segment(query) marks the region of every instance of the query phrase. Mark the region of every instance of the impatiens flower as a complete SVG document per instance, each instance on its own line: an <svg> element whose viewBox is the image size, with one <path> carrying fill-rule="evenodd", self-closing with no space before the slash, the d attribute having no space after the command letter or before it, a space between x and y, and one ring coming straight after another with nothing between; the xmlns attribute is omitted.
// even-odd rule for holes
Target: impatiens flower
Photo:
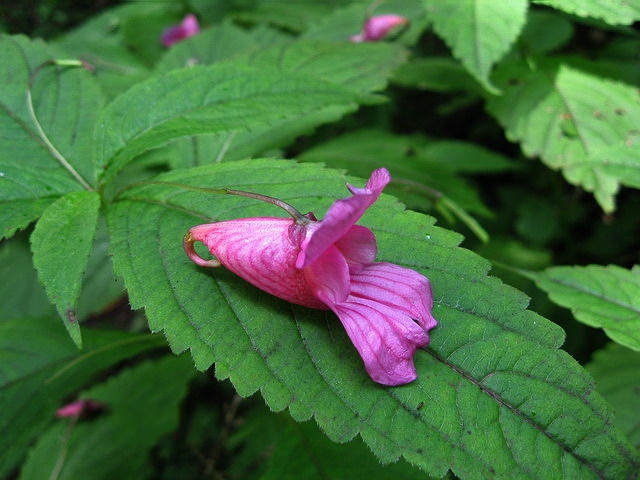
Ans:
<svg viewBox="0 0 640 480"><path fill-rule="evenodd" d="M200 30L199 24L196 16L192 14L187 14L180 25L174 25L169 27L164 30L161 36L161 42L165 47L169 47L182 40L198 34Z"/></svg>
<svg viewBox="0 0 640 480"><path fill-rule="evenodd" d="M360 33L349 38L353 42L365 42L378 41L386 37L392 29L399 26L408 24L408 19L402 16L393 14L386 14L367 18Z"/></svg>
<svg viewBox="0 0 640 480"><path fill-rule="evenodd" d="M94 415L103 411L106 406L101 402L90 399L81 399L70 403L56 410L56 416L60 418L66 418L70 417L75 418L83 418Z"/></svg>
<svg viewBox="0 0 640 480"><path fill-rule="evenodd" d="M223 266L262 290L293 303L317 309L331 309L337 315L364 362L366 370L374 381L387 385L401 385L417 378L413 358L416 349L427 345L429 341L428 331L437 325L432 315L432 293L428 279L413 270L385 262L375 262L377 247L373 231L355 224L369 207L374 203L390 180L389 172L383 168L373 172L364 189L347 185L353 196L333 202L324 219L318 221L312 213L303 215L285 202L255 194L230 190L225 192L268 201L285 209L293 218L278 218L266 217L237 219L192 227L186 235L184 245L187 254L197 265L213 267ZM206 261L195 252L194 242L203 242L215 258Z"/></svg>

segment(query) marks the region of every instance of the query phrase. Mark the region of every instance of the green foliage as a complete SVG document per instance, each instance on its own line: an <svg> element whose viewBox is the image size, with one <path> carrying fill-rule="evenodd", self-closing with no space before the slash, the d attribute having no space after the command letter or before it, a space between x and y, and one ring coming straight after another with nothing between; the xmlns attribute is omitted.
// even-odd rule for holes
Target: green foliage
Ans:
<svg viewBox="0 0 640 480"><path fill-rule="evenodd" d="M363 478L492 478L633 479L640 467L637 383L639 304L638 253L640 82L639 37L630 26L640 18L639 0L511 0L408 0L366 1L189 0L182 2L132 2L100 13L54 39L34 40L22 35L0 35L0 355L0 476L11 478ZM428 346L414 354L419 380L398 388L372 383L338 319L332 313L290 305L253 287L223 268L206 270L193 264L181 248L183 233L196 224L246 217L283 215L279 209L249 198L220 194L220 189L234 188L277 197L321 218L333 201L346 195L345 182L361 187L373 168L389 168L394 181L360 221L377 235L378 258L419 271L432 281L437 322ZM350 43L372 15L403 14L410 23L379 42ZM108 406L95 420L55 420L55 409L78 398L95 398ZM161 46L159 34L189 13L198 15L201 32L168 48ZM487 275L491 265L477 253L495 259L501 279ZM195 372L213 366L215 373L192 382ZM600 350L603 338L596 326L617 343ZM181 358L157 353L167 343ZM503 280L523 288L532 298L505 284ZM265 414L261 401L280 415Z"/></svg>
<svg viewBox="0 0 640 480"><path fill-rule="evenodd" d="M621 345L640 351L640 270L637 266L629 270L612 265L607 266L592 265L584 267L553 267L531 275L541 289L546 291L554 302L571 309L577 320L591 326L603 328L607 335Z"/></svg>
<svg viewBox="0 0 640 480"><path fill-rule="evenodd" d="M640 354L611 342L605 349L596 352L593 359L587 366L588 371L592 374L601 392L614 408L616 412L616 425L625 433L636 448L640 448L640 419L637 414L637 407L640 401L640 380L638 373L640 366Z"/></svg>
<svg viewBox="0 0 640 480"><path fill-rule="evenodd" d="M90 380L118 362L142 352L164 346L163 340L156 336L131 334L107 331L85 332L83 352L77 349L58 322L51 320L32 320L28 319L4 320L0 323L0 429L0 444L3 454L0 458L0 475L6 475L21 459L27 447L41 434L43 429L54 419L54 410Z"/></svg>
<svg viewBox="0 0 640 480"><path fill-rule="evenodd" d="M191 363L187 358L166 356L161 360L143 363L125 371L103 383L81 393L80 397L100 402L105 406L105 411L94 419L86 421L74 419L60 419L43 433L38 442L31 450L20 477L24 479L45 478L74 479L87 479L139 478L149 473L148 452L157 442L160 437L174 430L178 424L178 405L186 394L187 385L194 373Z"/></svg>
<svg viewBox="0 0 640 480"><path fill-rule="evenodd" d="M78 191L70 193L60 198L45 210L31 237L33 260L41 280L51 301L55 306L75 344L82 345L77 313L77 301L80 295L82 277L87 264L97 224L100 199L95 192Z"/></svg>
<svg viewBox="0 0 640 480"><path fill-rule="evenodd" d="M525 64L511 63L500 72L498 84L504 89L504 95L490 100L489 108L505 127L510 138L521 142L525 153L530 156L538 156L553 169L562 169L567 180L593 193L604 210L610 212L615 209L614 198L621 184L640 188L640 151L637 147L640 135L636 127L640 121L640 95L636 89L617 82L602 79L568 67L541 62L535 69Z"/></svg>
<svg viewBox="0 0 640 480"><path fill-rule="evenodd" d="M507 52L520 33L526 21L527 0L514 0L507 2L489 2L481 0L424 0L428 15L433 21L435 31L440 35L451 49L454 56L459 59L471 74L490 91L496 92L489 78L491 69Z"/></svg>

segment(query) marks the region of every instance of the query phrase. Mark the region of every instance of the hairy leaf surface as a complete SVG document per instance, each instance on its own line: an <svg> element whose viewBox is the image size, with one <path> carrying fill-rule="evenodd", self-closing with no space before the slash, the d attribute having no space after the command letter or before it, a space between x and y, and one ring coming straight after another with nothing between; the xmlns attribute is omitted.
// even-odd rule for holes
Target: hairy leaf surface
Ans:
<svg viewBox="0 0 640 480"><path fill-rule="evenodd" d="M206 188L231 187L281 198L303 211L314 211L320 218L334 199L346 196L345 177L314 164L296 164L290 161L256 160L225 163L169 173L123 192L107 212L116 271L124 278L134 308L145 308L152 330L164 332L175 352L190 349L197 367L204 370L214 361L218 379L229 378L241 396L260 391L271 410L288 409L294 419L301 421L314 417L329 438L343 443L358 434L384 463L402 457L432 475L441 476L450 470L461 478L630 478L638 464L630 445L611 424L612 415L584 370L566 353L558 349L564 339L560 328L526 309L528 298L488 275L488 262L457 246L461 236L434 226L431 218L405 210L393 197L384 196L361 220L378 235L379 260L397 263L424 273L433 283L435 301L434 316L440 321L429 347L415 355L419 379L406 387L388 388L372 383L337 319L330 313L294 306L261 292L224 269L210 270L194 266L182 252L181 238L188 228L198 223L250 216L284 216L276 207L249 199L215 195ZM350 179L359 186L364 180Z"/></svg>
<svg viewBox="0 0 640 480"><path fill-rule="evenodd" d="M567 267L553 267L531 275L539 287L546 291L554 302L571 309L576 319L590 326L602 328L611 339L629 348L640 351L640 266L629 270L613 265L606 266L590 265L583 267L579 266Z"/></svg>

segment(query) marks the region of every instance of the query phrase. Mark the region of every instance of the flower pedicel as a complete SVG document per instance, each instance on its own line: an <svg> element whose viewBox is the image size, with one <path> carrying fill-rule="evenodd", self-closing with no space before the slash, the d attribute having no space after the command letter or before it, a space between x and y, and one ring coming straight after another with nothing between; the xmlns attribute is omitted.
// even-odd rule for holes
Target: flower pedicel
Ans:
<svg viewBox="0 0 640 480"><path fill-rule="evenodd" d="M330 309L337 315L364 362L366 370L374 381L386 385L399 385L411 382L417 377L412 357L417 349L429 343L428 332L437 325L431 313L433 302L431 288L427 278L413 270L386 262L375 262L377 251L376 238L370 229L355 224L369 207L374 203L390 180L389 172L382 168L373 172L364 189L347 185L353 196L335 201L323 219L318 221L312 213L303 215L289 205L279 200L252 193L227 190L230 194L246 196L276 204L288 212L292 218L261 217L230 220L192 227L185 236L184 247L190 259L200 266L215 267L222 265L258 288L289 302L317 309ZM215 259L204 260L194 250L195 241L205 244Z"/></svg>

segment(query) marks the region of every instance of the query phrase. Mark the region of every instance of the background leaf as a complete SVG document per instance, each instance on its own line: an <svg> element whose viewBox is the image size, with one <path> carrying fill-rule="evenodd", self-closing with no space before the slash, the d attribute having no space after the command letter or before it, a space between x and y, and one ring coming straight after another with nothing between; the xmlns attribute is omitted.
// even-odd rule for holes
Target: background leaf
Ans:
<svg viewBox="0 0 640 480"><path fill-rule="evenodd" d="M447 44L451 49L453 54L485 88L492 92L496 91L490 80L491 67L505 54L522 31L526 20L527 0L512 0L508 2L499 2L480 0L423 0L428 15L432 20L435 31Z"/></svg>
<svg viewBox="0 0 640 480"><path fill-rule="evenodd" d="M320 108L336 105L348 105L354 103L357 96L337 86L316 80L305 75L283 74L273 70L243 67L230 64L205 67L194 67L173 71L137 85L109 104L101 118L96 141L97 157L102 168L108 171L103 181L108 182L118 171L139 154L176 138L203 133L217 133L249 130L290 117L301 117Z"/></svg>
<svg viewBox="0 0 640 480"><path fill-rule="evenodd" d="M593 17L602 19L609 24L619 24L628 25L640 19L640 2L637 0L532 0L533 3L545 5L582 17Z"/></svg>
<svg viewBox="0 0 640 480"><path fill-rule="evenodd" d="M593 327L603 328L606 334L614 341L640 352L640 268L637 266L630 270L613 265L605 266L591 265L584 267L577 266L569 267L553 267L538 273L526 274L532 277L538 286L549 294L551 300L565 307L570 308L576 319Z"/></svg>
<svg viewBox="0 0 640 480"><path fill-rule="evenodd" d="M381 465L358 437L347 445L333 443L325 437L314 422L296 423L287 415L268 412L256 406L252 409L253 413L243 422L243 431L235 432L230 440L230 446L242 449L244 454L247 450L252 454L247 455L248 465L243 462L235 462L233 469L238 478L247 478L247 471L255 473L254 477L264 480L296 480L302 478L309 480L320 480L330 478L339 478L343 480L357 480L365 477L371 480L395 480L399 478L425 478L425 474L403 461L388 465ZM261 456L267 457L261 470L255 472L254 459Z"/></svg>
<svg viewBox="0 0 640 480"><path fill-rule="evenodd" d="M593 388L593 381L570 356L558 349L564 338L558 327L526 309L528 298L487 275L488 263L468 251L457 248L460 236L434 226L431 218L407 211L390 197L383 197L360 222L376 231L381 259L419 270L432 280L436 304L433 311L439 323L429 348L415 355L419 381L399 388L384 388L371 382L339 323L332 314L293 306L259 291L225 270L206 271L191 264L180 246L182 234L193 224L233 218L279 214L274 207L247 199L213 195L205 188L230 187L267 194L292 203L302 211L323 212L335 198L345 196L344 177L313 164L256 160L232 162L173 172L122 193L107 212L116 271L124 278L134 308L145 308L152 331L163 330L175 352L190 349L196 364L202 370L215 361L217 378L229 378L242 397L260 391L271 410L287 409L298 422L314 417L329 439L343 443L359 434L381 461L392 462L401 456L433 476L443 476L449 469L460 478L511 478L527 476L541 478L628 478L639 465L631 446L611 425L611 412Z"/></svg>
<svg viewBox="0 0 640 480"><path fill-rule="evenodd" d="M80 388L96 375L120 361L147 350L162 347L166 344L160 336L131 334L120 332L86 330L84 337L84 349L79 351L60 324L52 319L17 319L0 321L0 448L3 453L0 457L0 476L6 476L26 454L28 447L54 418L55 410Z"/></svg>
<svg viewBox="0 0 640 480"><path fill-rule="evenodd" d="M45 145L29 111L27 93L31 76L40 67L34 76L31 96L35 115L48 139L85 181L91 183L94 176L91 148L95 119L103 102L97 85L86 71L76 67L42 66L44 62L60 58L41 41L30 41L26 37L0 35L0 80L3 86L0 92L0 166L0 231L4 237L8 237L34 220L59 196L80 189L80 185L67 168L60 164Z"/></svg>
<svg viewBox="0 0 640 480"><path fill-rule="evenodd" d="M591 362L587 365L587 369L595 379L599 390L605 398L609 401L616 411L616 424L620 430L626 434L631 442L640 450L640 418L637 413L637 407L640 403L640 378L637 374L640 370L640 354L612 342L602 350L595 353Z"/></svg>
<svg viewBox="0 0 640 480"><path fill-rule="evenodd" d="M86 269L97 226L100 197L96 192L79 191L70 193L60 198L45 210L31 237L34 264L50 300L55 306L66 328L74 342L80 347L82 343L77 311L77 302L80 295L82 278Z"/></svg>
<svg viewBox="0 0 640 480"><path fill-rule="evenodd" d="M139 478L148 474L148 453L161 437L177 427L179 418L177 406L186 394L187 386L195 372L189 359L167 355L158 361L146 362L131 368L81 394L81 398L96 400L106 405L106 411L89 421L81 421L70 426L71 419L64 420L60 419L45 432L31 451L21 473L20 479L50 478L65 479L88 479Z"/></svg>
<svg viewBox="0 0 640 480"><path fill-rule="evenodd" d="M640 189L640 151L637 147L640 137L640 131L636 128L640 121L640 93L632 87L593 76L566 66L557 67L554 63L543 62L534 69L513 62L505 65L499 75L499 84L506 92L503 96L489 99L488 108L506 128L509 139L520 142L525 153L530 156L539 156L550 168L561 169L568 181L594 193L598 202L606 212L614 211L614 196L622 183Z"/></svg>

